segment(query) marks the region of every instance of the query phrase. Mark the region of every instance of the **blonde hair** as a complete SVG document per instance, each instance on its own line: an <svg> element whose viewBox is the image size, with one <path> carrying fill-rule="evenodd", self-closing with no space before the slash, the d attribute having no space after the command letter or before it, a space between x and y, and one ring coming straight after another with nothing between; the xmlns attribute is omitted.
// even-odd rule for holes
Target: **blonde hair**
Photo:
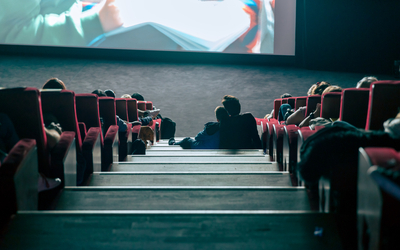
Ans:
<svg viewBox="0 0 400 250"><path fill-rule="evenodd" d="M368 76L363 78L357 83L356 89L357 88L369 88L372 83L376 81L378 81L378 79L376 77L372 76Z"/></svg>
<svg viewBox="0 0 400 250"><path fill-rule="evenodd" d="M330 86L325 89L322 94L328 93L331 92L342 92L342 88L336 85L332 86Z"/></svg>
<svg viewBox="0 0 400 250"><path fill-rule="evenodd" d="M128 98L128 99L132 97L128 94L124 94L120 97L123 98Z"/></svg>

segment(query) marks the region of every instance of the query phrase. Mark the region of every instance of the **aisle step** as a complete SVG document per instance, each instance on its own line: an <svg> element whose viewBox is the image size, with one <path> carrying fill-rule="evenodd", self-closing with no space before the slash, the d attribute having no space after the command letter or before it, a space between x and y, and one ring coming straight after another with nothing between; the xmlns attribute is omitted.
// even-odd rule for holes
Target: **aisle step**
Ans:
<svg viewBox="0 0 400 250"><path fill-rule="evenodd" d="M139 163L127 162L117 162L112 165L111 171L116 172L144 171L151 172L159 171L164 172L187 171L279 171L279 168L276 162L256 162L248 163L250 162L240 163L237 162L233 163L200 163L196 162L188 163L183 162L175 163L163 163L143 162Z"/></svg>
<svg viewBox="0 0 400 250"><path fill-rule="evenodd" d="M269 211L236 212L232 211L205 211L198 213L191 211L153 211L142 212L134 211L97 212L91 211L78 212L41 211L37 212L21 212L16 215L8 229L3 240L0 244L0 249L50 249L55 250L88 249L106 250L135 249L179 249L268 249L291 250L296 249L319 250L338 250L342 249L335 225L335 218L333 214L299 212L285 212L277 213ZM323 235L319 237L314 235L315 227L323 227Z"/></svg>
<svg viewBox="0 0 400 250"><path fill-rule="evenodd" d="M305 189L301 187L275 187L213 186L153 186L105 187L66 187L60 197L55 210L309 210L308 198Z"/></svg>
<svg viewBox="0 0 400 250"><path fill-rule="evenodd" d="M212 150L198 149L183 149L180 147L160 147L154 148L145 151L147 156L160 155L158 156L167 155L190 155L194 156L199 155L208 155L215 156L213 155L228 156L235 156L233 155L245 156L249 155L262 156L264 155L262 150L234 150L216 149Z"/></svg>
<svg viewBox="0 0 400 250"><path fill-rule="evenodd" d="M128 155L127 162L144 163L270 163L269 156L257 155L197 155L194 156L190 155L165 155L161 156L147 155Z"/></svg>
<svg viewBox="0 0 400 250"><path fill-rule="evenodd" d="M147 172L97 172L92 175L90 186L166 186L170 185L177 186L291 186L290 178L288 172L245 171L224 171L204 172L187 171L185 172L155 172L151 173Z"/></svg>

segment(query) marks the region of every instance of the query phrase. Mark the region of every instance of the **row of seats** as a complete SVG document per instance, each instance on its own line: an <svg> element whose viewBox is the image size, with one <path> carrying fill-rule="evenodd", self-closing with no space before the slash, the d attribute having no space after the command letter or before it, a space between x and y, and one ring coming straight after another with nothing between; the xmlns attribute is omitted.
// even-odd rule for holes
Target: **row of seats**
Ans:
<svg viewBox="0 0 400 250"><path fill-rule="evenodd" d="M69 90L40 90L33 88L13 88L0 90L0 112L5 113L10 117L20 138L30 138L36 140L39 164L39 172L49 177L56 178L61 178L65 185L83 184L93 171L105 171L109 169L113 161L124 161L132 151L132 141L138 138L140 127L128 123L128 129L123 132L118 132L116 115L129 122L138 121L138 106L143 110L152 109L152 102L139 102L135 99L128 99L105 97L99 97L93 94L77 94ZM59 143L50 151L47 145L47 140L43 122L43 114L50 114L56 117L63 129ZM75 140L75 150L74 159L78 166L67 166L63 163L68 161L70 146L72 145ZM153 128L159 130L160 120L153 123ZM63 174L68 168L68 174ZM73 176L78 173L78 179Z"/></svg>
<svg viewBox="0 0 400 250"><path fill-rule="evenodd" d="M342 93L327 93L321 96L295 97L274 100L274 118L269 120L263 119L257 119L259 125L263 127L263 143L265 152L269 154L271 159L277 161L281 170L288 170L292 177L292 185L303 185L296 167L297 163L300 159L300 149L303 143L313 134L325 126L318 126L313 129L306 127L300 128L294 125L285 125L277 120L280 105L287 103L296 109L302 106L306 106L306 116L315 110L317 103L321 103L321 110L320 117L328 119L332 118L347 122L356 127L367 131L376 130L383 130L383 124L387 119L394 118L399 111L400 103L400 81L379 81L373 83L369 89L358 89L354 88L344 89ZM391 194L397 190L396 185L384 178L380 178L381 183L373 178L378 174L375 170L377 166L392 167L399 163L399 153L391 148L360 148L359 165L353 167L358 169L358 190L349 190L345 192L357 192L358 206L357 210L358 216L357 220L358 226L358 243L359 249L392 249L395 238L392 233L399 230L400 220L398 213L400 201ZM319 194L317 205L314 209L318 209L322 212L330 212L334 210L335 206L331 195L337 185L332 179L321 178L319 186ZM391 185L388 193L388 185Z"/></svg>

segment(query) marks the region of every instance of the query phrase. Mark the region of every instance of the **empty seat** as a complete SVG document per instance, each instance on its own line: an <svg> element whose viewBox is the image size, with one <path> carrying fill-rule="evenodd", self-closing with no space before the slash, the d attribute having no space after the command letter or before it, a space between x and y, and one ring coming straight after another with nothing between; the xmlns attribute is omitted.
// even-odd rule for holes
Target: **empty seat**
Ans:
<svg viewBox="0 0 400 250"><path fill-rule="evenodd" d="M378 81L371 84L370 91L370 96L368 112L367 123L365 129L368 130L383 130L383 124L387 119L395 117L399 111L400 103L400 81Z"/></svg>
<svg viewBox="0 0 400 250"><path fill-rule="evenodd" d="M343 90L342 94L340 114L340 120L347 122L356 127L364 129L366 125L367 116L368 112L369 96L369 89L355 88L348 88Z"/></svg>
<svg viewBox="0 0 400 250"><path fill-rule="evenodd" d="M76 94L76 106L78 121L85 123L86 127L90 130L94 130L99 132L101 147L101 165L93 163L93 169L88 169L86 174L90 175L94 171L105 171L109 169L113 161L113 149L117 144L116 139L117 141L118 125L110 125L103 138L100 119L99 107L98 102L98 96L94 94ZM90 156L87 160L87 162L91 160Z"/></svg>

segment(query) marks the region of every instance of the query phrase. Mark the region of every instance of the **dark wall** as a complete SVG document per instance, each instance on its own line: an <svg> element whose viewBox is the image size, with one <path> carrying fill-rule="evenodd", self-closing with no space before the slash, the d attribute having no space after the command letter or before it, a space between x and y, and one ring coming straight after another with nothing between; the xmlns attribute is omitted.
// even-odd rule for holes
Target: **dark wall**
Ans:
<svg viewBox="0 0 400 250"><path fill-rule="evenodd" d="M345 71L368 73L392 73L394 61L400 59L400 0L362 0L349 1L339 0L302 0L298 1L300 12L298 11L299 24L303 24L297 28L303 29L304 35L304 57L302 63L307 68L321 70Z"/></svg>

